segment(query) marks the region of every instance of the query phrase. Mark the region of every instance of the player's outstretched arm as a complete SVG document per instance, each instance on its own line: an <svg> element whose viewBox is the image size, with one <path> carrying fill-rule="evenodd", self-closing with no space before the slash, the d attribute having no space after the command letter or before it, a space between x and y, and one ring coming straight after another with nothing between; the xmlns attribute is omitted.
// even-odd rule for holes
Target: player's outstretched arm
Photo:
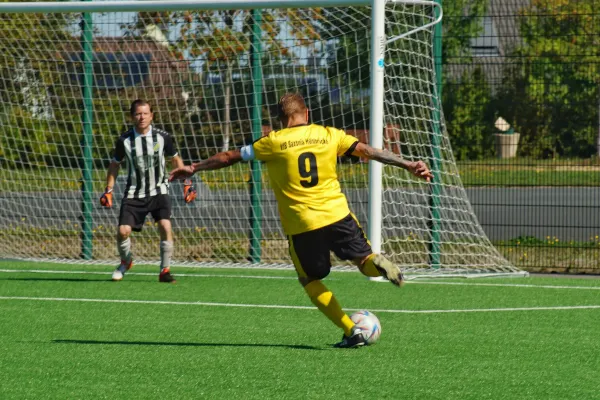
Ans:
<svg viewBox="0 0 600 400"><path fill-rule="evenodd" d="M359 142L351 155L365 158L383 163L384 164L390 165L406 169L414 175L418 177L426 180L429 182L433 177L433 176L426 164L422 161L416 161L414 162L408 161L396 154L384 149L377 149L363 143Z"/></svg>
<svg viewBox="0 0 600 400"><path fill-rule="evenodd" d="M221 152L199 162L181 168L177 168L171 171L169 180L171 181L189 178L197 171L214 170L228 167L242 161L242 158L240 150L233 150L231 151Z"/></svg>

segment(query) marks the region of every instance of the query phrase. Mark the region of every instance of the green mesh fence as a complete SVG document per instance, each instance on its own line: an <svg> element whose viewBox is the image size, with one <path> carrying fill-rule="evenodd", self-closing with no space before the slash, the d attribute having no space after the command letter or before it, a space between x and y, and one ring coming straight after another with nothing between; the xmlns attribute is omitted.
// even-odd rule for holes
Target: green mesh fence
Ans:
<svg viewBox="0 0 600 400"><path fill-rule="evenodd" d="M487 235L508 260L531 271L565 271L591 273L600 273L600 205L599 120L600 8L594 0L559 1L551 0L476 0L470 1L444 2L444 113L454 154L473 207Z"/></svg>

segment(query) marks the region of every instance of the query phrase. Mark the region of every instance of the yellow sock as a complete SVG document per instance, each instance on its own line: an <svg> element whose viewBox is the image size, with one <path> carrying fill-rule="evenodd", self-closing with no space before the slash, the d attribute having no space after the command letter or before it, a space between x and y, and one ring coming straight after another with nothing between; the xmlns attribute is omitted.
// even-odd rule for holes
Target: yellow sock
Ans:
<svg viewBox="0 0 600 400"><path fill-rule="evenodd" d="M367 276L371 277L375 277L382 276L382 275L377 269L373 261L375 254L371 254L368 258L366 262L359 268L361 272L362 273Z"/></svg>
<svg viewBox="0 0 600 400"><path fill-rule="evenodd" d="M344 312L332 292L328 290L326 286L319 280L314 280L304 287L304 288L311 300L318 308L325 315L336 325L344 330L345 335L349 336L354 325L352 321Z"/></svg>

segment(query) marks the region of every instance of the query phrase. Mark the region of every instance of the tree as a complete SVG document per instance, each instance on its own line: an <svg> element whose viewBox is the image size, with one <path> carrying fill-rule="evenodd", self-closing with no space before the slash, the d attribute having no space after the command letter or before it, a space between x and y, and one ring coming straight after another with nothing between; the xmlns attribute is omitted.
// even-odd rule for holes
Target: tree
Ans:
<svg viewBox="0 0 600 400"><path fill-rule="evenodd" d="M14 14L0 13L0 31L2 35L0 42L0 102L2 125L6 127L0 141L0 156L9 166L28 166L43 165L48 156L57 154L60 135L57 131L63 128L63 123L54 123L56 111L60 106L62 90L60 83L63 79L61 73L63 61L55 57L75 40L68 30L78 16L71 14ZM49 42L56 43L59 47L47 45ZM17 129L16 126L25 126L29 129Z"/></svg>
<svg viewBox="0 0 600 400"><path fill-rule="evenodd" d="M334 7L290 10L264 10L262 25L263 55L265 62L264 74L288 76L322 68L333 87L344 87L354 104L343 104L347 101L344 95L336 105L328 104L328 96L318 99L314 96L308 96L313 117L320 122L330 121L333 115L348 115L347 119L368 127L368 118L355 118L347 113L368 112L368 96L370 65L364 60L369 58L370 38L369 7ZM139 36L150 26L160 26L173 50L199 68L211 83L201 88L205 95L191 95L204 103L199 107L212 115L217 110L216 118L221 121L222 150L229 147L236 115L241 118L249 96L249 85L241 85L250 82L249 56L251 44L251 13L245 10L205 11L139 13L135 22L129 27L130 35ZM481 29L479 17L483 12L486 0L458 0L445 6L446 11L461 16L444 21L445 31L444 54L463 57L468 53L469 38ZM411 7L424 7L405 5L407 13L395 15L398 27L420 24ZM411 77L421 73L420 66L409 65L401 60L388 60L403 70L399 72ZM389 46L408 56L412 50L411 40L398 40ZM299 58L327 60L326 66L302 64ZM269 100L276 100L277 88L284 86L272 81L274 90L268 90ZM428 32L415 33L424 43L432 39ZM288 82L287 87L309 90L293 82ZM425 17L421 18L423 24L430 21Z"/></svg>
<svg viewBox="0 0 600 400"><path fill-rule="evenodd" d="M198 11L139 13L135 21L128 28L128 34L134 36L140 35L151 26L158 26L167 38L174 31L170 44L175 53L187 59L202 71L212 96L192 96L199 99L201 109L210 108L220 110L218 117L221 121L222 146L221 150L228 151L232 137L233 111L240 115L247 106L250 95L250 57L253 20L251 10L200 10ZM319 10L263 10L261 26L262 56L269 62L265 66L275 75L279 72L285 74L294 67L299 65L286 41L292 39L302 42L301 45L310 47L311 40L315 41L319 37L310 24L304 23L307 19L314 20L319 18ZM283 39L280 35L283 29L287 30Z"/></svg>
<svg viewBox="0 0 600 400"><path fill-rule="evenodd" d="M598 105L600 78L600 26L595 17L597 4L594 0L569 1L565 0L534 0L519 13L519 25L523 42L512 54L513 59L518 60L506 73L505 85L500 94L499 105L502 113L513 120L524 141L522 150L533 157L589 157L597 151L595 144L598 139Z"/></svg>
<svg viewBox="0 0 600 400"><path fill-rule="evenodd" d="M368 109L368 97L359 95L369 89L370 80L364 78L370 75L370 64L363 61L368 58L371 38L370 25L361 23L370 17L370 9L357 7L352 9L340 9L334 8L325 10L325 17L332 15L343 15L345 20L358 22L331 27L327 26L320 32L325 40L336 40L335 53L335 60L348 60L344 64L330 63L329 68L330 76L335 76L339 84L343 85L359 103L356 108ZM476 143L485 142L484 118L488 117L487 105L491 97L481 90L489 90L479 69L477 78L466 73L456 76L449 75L447 67L444 76L444 86L451 85L460 88L463 79L466 86L461 92L487 104L482 104L470 100L460 99L458 103L454 92L443 97L443 107L445 116L452 121L455 135L451 137L453 144L460 145L456 142L465 136L460 135L462 129L470 129L468 136L477 135ZM460 62L471 62L470 53L470 39L477 36L482 30L481 16L485 14L487 0L458 0L444 2L444 10L442 52L442 61L444 65ZM430 32L420 31L388 45L389 54L385 60L387 73L398 76L417 77L423 73L422 65L412 65L407 62L415 51L430 51L425 45L420 48L420 44L430 43L433 39ZM412 8L424 6L405 5L406 13L387 14L386 19L394 22L389 26L395 26L399 31L407 27L423 25L431 20L425 14L418 19L419 13ZM389 90L387 101L394 101L400 104L415 101L415 97L403 99L402 90ZM463 157L472 156L475 150L470 142L461 152ZM416 126L402 126L407 130L424 130L428 128ZM416 123L415 120L407 119L404 124ZM470 122L469 128L458 121ZM395 34L388 29L387 36ZM395 100L388 97L399 96Z"/></svg>
<svg viewBox="0 0 600 400"><path fill-rule="evenodd" d="M447 81L443 93L443 99L447 130L451 141L454 155L458 160L471 160L484 158L492 155L492 126L491 121L493 117L490 106L491 92L481 67L476 66L471 70L467 70L457 79Z"/></svg>
<svg viewBox="0 0 600 400"><path fill-rule="evenodd" d="M470 43L471 39L476 37L483 31L482 18L486 12L489 0L455 0L453 1L444 1L443 5L444 13L444 18L442 22L443 31L442 52L442 61L444 65L449 63L466 62L471 62L471 47Z"/></svg>

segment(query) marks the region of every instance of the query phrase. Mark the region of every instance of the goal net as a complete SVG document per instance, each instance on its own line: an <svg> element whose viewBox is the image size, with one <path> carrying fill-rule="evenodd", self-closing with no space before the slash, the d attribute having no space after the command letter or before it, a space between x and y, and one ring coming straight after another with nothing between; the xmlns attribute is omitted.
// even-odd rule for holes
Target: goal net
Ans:
<svg viewBox="0 0 600 400"><path fill-rule="evenodd" d="M126 177L121 174L115 187L115 207L103 210L99 203L115 141L131 124L128 113L132 100L145 98L155 110L154 125L172 133L179 153L187 164L227 149L238 148L280 126L273 109L284 92L300 92L306 97L312 123L335 126L368 143L372 118L382 121L383 146L409 160L425 160L436 177L432 184L412 177L405 170L384 166L380 191L369 190L369 162L345 157L338 159L338 174L351 208L364 228L381 234L380 250L414 276L469 274L523 274L496 251L479 224L463 188L444 125L436 79L433 44L441 10L432 1L388 1L385 6L385 43L376 43L385 51L379 66L371 65L372 12L369 0L362 6L343 6L341 1L322 1L320 7L298 8L314 1L254 1L259 10L240 9L249 5L218 3L199 0L162 3L163 10L154 2L1 3L0 8L0 252L4 258L47 260L80 263L117 263L116 228ZM183 202L181 183L171 184L175 246L173 265L189 265L291 268L286 241L266 174L260 163L241 163L227 169L196 174L193 181L199 196L193 204ZM142 232L132 234L133 253L137 263L156 263L159 257L159 239L154 222L149 215ZM372 117L371 80L376 67L384 70L382 117ZM382 224L370 227L369 202L377 201ZM334 260L340 270L351 266Z"/></svg>

